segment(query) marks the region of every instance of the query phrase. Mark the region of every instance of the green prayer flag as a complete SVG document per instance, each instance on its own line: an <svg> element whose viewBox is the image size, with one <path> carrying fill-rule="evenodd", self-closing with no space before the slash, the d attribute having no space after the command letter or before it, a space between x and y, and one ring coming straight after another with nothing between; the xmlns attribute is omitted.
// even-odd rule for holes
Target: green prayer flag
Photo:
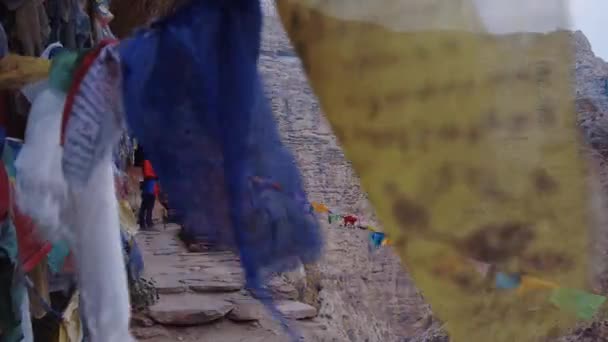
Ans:
<svg viewBox="0 0 608 342"><path fill-rule="evenodd" d="M6 218L4 221L0 222L0 263L3 267L0 268L0 340L4 342L17 342L22 340L23 336L21 325L21 306L26 294L26 289L23 282L17 280L18 247L15 226L10 218Z"/></svg>
<svg viewBox="0 0 608 342"><path fill-rule="evenodd" d="M550 299L552 303L562 310L569 311L576 314L577 317L583 319L588 320L592 319L602 305L606 301L606 297L585 292L580 290L563 288L558 288L553 291Z"/></svg>
<svg viewBox="0 0 608 342"><path fill-rule="evenodd" d="M63 268L65 262L70 252L69 246L68 242L64 240L61 240L55 243L54 243L52 248L47 257L47 264L51 273L56 274L60 272Z"/></svg>
<svg viewBox="0 0 608 342"><path fill-rule="evenodd" d="M71 51L63 51L59 53L53 58L49 74L49 84L51 88L59 90L65 93L69 91L74 76L74 72L81 63L88 50L84 50L79 52Z"/></svg>

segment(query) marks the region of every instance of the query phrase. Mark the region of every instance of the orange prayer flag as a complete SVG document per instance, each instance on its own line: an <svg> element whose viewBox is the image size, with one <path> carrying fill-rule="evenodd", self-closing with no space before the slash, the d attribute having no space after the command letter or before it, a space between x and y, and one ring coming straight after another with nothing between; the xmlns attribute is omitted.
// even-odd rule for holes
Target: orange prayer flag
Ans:
<svg viewBox="0 0 608 342"><path fill-rule="evenodd" d="M320 213L329 213L329 208L325 205L321 203L316 202L312 202L311 204L315 212Z"/></svg>

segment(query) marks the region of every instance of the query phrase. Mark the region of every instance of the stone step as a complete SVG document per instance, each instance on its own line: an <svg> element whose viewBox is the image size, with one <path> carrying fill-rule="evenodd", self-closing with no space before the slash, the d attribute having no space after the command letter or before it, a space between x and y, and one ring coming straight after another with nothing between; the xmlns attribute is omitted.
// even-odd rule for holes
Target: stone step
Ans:
<svg viewBox="0 0 608 342"><path fill-rule="evenodd" d="M162 275L156 275L151 278L155 281L155 286L159 294L177 294L186 292L188 289L187 285L182 282L181 278L188 275L172 274L164 274Z"/></svg>
<svg viewBox="0 0 608 342"><path fill-rule="evenodd" d="M226 300L213 296L189 293L165 295L160 297L159 301L148 309L148 313L149 317L159 324L175 326L190 326L207 324L223 318L234 308L234 304Z"/></svg>
<svg viewBox="0 0 608 342"><path fill-rule="evenodd" d="M313 318L317 316L317 309L310 305L301 302L285 300L277 303L277 309L285 316L290 319L294 319L298 320L309 319Z"/></svg>
<svg viewBox="0 0 608 342"><path fill-rule="evenodd" d="M203 275L183 274L164 274L153 276L155 286L159 294L177 294L189 291L200 293L230 293L239 291L243 289L244 285L242 280L234 277L226 277L222 279L207 277Z"/></svg>
<svg viewBox="0 0 608 342"><path fill-rule="evenodd" d="M191 290L198 293L219 293L234 292L242 290L244 286L243 282L239 279L227 277L223 279L207 279L203 277L197 278L184 279L182 282Z"/></svg>
<svg viewBox="0 0 608 342"><path fill-rule="evenodd" d="M262 319L270 317L268 312L264 306L259 301L252 298L241 298L243 299L233 300L234 308L227 316L228 319L237 322L245 322L262 320ZM283 300L276 303L277 308L287 319L302 320L306 320L314 318L317 316L317 310L312 306L301 302L289 300Z"/></svg>

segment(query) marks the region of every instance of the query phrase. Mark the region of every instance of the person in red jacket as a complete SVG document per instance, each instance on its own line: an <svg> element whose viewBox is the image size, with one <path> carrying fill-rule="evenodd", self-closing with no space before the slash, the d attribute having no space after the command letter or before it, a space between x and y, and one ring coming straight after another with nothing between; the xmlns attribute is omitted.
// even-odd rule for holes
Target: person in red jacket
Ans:
<svg viewBox="0 0 608 342"><path fill-rule="evenodd" d="M139 212L139 224L142 229L146 229L153 226L152 217L153 210L155 205L156 199L159 194L160 190L158 183L158 179L149 160L144 159L143 164L143 177L144 179L142 183L142 201Z"/></svg>

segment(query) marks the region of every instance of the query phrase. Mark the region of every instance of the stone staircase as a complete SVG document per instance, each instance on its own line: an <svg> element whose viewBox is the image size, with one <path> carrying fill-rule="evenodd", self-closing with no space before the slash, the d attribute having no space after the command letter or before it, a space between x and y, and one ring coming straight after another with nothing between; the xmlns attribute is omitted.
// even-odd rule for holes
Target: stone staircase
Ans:
<svg viewBox="0 0 608 342"><path fill-rule="evenodd" d="M160 298L158 302L143 312L133 314L132 331L137 340L154 342L169 341L221 341L225 342L238 341L286 341L285 336L260 303L249 295L244 289L243 277L238 258L233 253L224 251L193 253L187 251L177 236L179 226L172 224L165 226L156 226L153 231L140 232L136 238L145 260L144 276L155 281ZM295 287L287 282L285 278L277 277L271 281L270 287L275 295L279 310L292 320L297 321L296 325L302 329L307 341L318 341L325 340L319 335L324 328L315 322L317 311L313 306L297 301L299 294Z"/></svg>

